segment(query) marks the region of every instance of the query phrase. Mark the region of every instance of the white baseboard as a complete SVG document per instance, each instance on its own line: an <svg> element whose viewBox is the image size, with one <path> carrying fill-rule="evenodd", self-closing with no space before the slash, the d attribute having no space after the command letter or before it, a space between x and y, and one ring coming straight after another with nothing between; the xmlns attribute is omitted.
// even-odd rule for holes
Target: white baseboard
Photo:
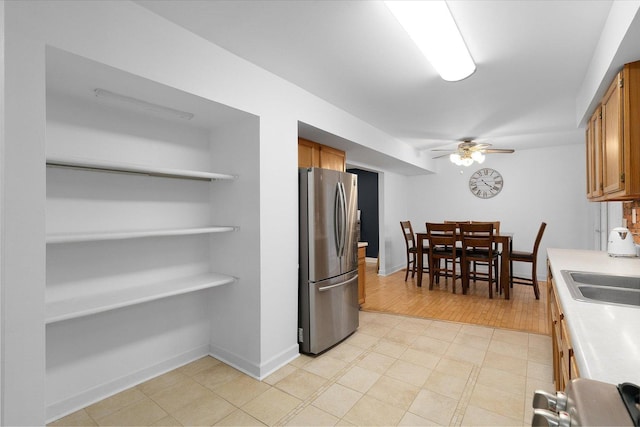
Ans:
<svg viewBox="0 0 640 427"><path fill-rule="evenodd" d="M68 398L46 406L46 422L49 423L79 410L113 395L170 371L185 365L202 357L209 355L239 370L256 379L261 380L299 356L299 344L295 344L262 364L258 365L234 354L212 345L204 345L133 373L120 377L99 385Z"/></svg>
<svg viewBox="0 0 640 427"><path fill-rule="evenodd" d="M299 348L299 344L295 344L290 347L284 351L269 360L261 364L261 376L257 379L261 380L265 378L280 368L284 366L290 362L300 356Z"/></svg>
<svg viewBox="0 0 640 427"><path fill-rule="evenodd" d="M67 415L122 391L132 387L205 356L209 354L209 345L203 345L159 363L130 374L96 386L83 392L66 399L50 404L46 406L46 418L48 423Z"/></svg>
<svg viewBox="0 0 640 427"><path fill-rule="evenodd" d="M285 365L299 356L299 345L295 344L266 362L259 365L224 349L211 344L209 354L213 357L256 379L261 380L276 370Z"/></svg>
<svg viewBox="0 0 640 427"><path fill-rule="evenodd" d="M387 270L385 269L381 266L381 267L378 273L381 276L387 276L395 273L406 268L405 264L399 266L395 266Z"/></svg>

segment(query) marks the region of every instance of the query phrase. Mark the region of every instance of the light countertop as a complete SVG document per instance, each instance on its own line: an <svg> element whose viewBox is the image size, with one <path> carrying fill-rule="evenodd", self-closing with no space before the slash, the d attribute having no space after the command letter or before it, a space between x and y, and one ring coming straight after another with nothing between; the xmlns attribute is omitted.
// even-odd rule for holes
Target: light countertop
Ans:
<svg viewBox="0 0 640 427"><path fill-rule="evenodd" d="M548 249L547 254L550 261L559 301L562 306L581 377L593 379L614 384L625 382L640 384L640 308L574 300L562 275L561 270L572 270L610 274L640 276L640 258L617 258L609 257L606 252L582 250L558 249Z"/></svg>
<svg viewBox="0 0 640 427"><path fill-rule="evenodd" d="M368 245L368 242L358 242L358 248L365 247L369 246Z"/></svg>

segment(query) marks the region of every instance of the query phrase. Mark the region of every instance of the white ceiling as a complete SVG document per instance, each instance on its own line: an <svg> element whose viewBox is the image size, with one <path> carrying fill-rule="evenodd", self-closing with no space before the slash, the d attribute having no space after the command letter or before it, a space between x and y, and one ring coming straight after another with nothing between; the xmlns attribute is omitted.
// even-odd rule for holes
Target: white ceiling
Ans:
<svg viewBox="0 0 640 427"><path fill-rule="evenodd" d="M452 83L440 79L381 1L246 1L138 0L139 4L226 49L276 74L421 150L444 146L451 147L462 138L474 138L492 142L497 148L528 148L543 140L545 144L563 144L563 136L578 128L576 100L611 6L611 0L529 1L448 1L449 7L477 65L477 71L465 80Z"/></svg>

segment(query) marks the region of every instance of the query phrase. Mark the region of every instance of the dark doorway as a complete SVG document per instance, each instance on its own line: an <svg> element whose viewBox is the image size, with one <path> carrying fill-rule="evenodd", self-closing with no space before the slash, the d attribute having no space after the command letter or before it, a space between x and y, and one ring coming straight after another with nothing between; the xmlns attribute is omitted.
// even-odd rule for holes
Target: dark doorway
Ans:
<svg viewBox="0 0 640 427"><path fill-rule="evenodd" d="M377 258L379 251L379 214L378 209L379 205L378 188L378 174L374 172L353 168L346 171L358 175L358 208L360 211L360 232L361 234L360 241L369 243L366 249L366 256L372 258Z"/></svg>

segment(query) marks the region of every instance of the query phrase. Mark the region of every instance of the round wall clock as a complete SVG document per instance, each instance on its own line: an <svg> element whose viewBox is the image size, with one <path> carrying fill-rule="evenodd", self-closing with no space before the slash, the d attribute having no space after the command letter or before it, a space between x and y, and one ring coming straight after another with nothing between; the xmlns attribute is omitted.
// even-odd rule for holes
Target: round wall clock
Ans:
<svg viewBox="0 0 640 427"><path fill-rule="evenodd" d="M503 178L499 172L490 168L482 168L472 174L469 180L469 189L475 196L484 199L491 198L495 196L502 190L504 181Z"/></svg>

